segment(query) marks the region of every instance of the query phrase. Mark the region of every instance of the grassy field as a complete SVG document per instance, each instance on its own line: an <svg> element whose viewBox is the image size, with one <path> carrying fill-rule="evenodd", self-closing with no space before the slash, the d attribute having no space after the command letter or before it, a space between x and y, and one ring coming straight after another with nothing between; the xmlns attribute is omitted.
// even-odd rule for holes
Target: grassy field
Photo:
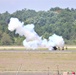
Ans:
<svg viewBox="0 0 76 75"><path fill-rule="evenodd" d="M28 50L23 46L0 46L0 50L12 50L10 49L15 50ZM67 50L76 50L76 46L74 45L65 45L64 47L65 51L67 47ZM46 50L48 49L44 47L42 48L38 48L38 50Z"/></svg>
<svg viewBox="0 0 76 75"><path fill-rule="evenodd" d="M0 52L0 72L18 72L16 71L25 72L49 72L47 71L51 72L55 72L60 71L60 72L69 71L69 72L74 71L76 72L76 52L69 52L65 51L67 52L63 51L65 52L61 51L55 51L43 52L45 51L41 52L33 51L29 52L28 50L28 52L24 51L21 52L17 51L19 52L15 51L17 52L11 51L13 52L8 51L8 52L6 51L4 52ZM74 49L75 51L75 48Z"/></svg>
<svg viewBox="0 0 76 75"><path fill-rule="evenodd" d="M47 52L49 53L41 52L43 53L36 52L32 51L34 52L0 52L0 71L15 71L19 70L22 71L47 71L48 69L52 71L57 70L57 66L59 69L59 70L72 71L72 70L76 71L76 53L68 52L69 53L63 52L65 53L61 52L63 53L59 52L58 53L56 52Z"/></svg>

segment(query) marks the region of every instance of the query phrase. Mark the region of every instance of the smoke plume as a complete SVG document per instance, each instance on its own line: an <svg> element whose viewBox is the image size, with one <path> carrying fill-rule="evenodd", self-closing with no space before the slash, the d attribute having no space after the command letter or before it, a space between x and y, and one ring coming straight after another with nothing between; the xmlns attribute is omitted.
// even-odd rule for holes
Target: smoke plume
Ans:
<svg viewBox="0 0 76 75"><path fill-rule="evenodd" d="M17 18L11 18L9 23L8 26L8 30L13 31L15 30L15 33L20 35L21 36L25 36L25 40L23 41L23 45L27 48L32 48L33 50L38 48L39 47L45 47L49 49L49 50L53 50L54 45L55 46L59 47L63 47L64 45L64 41L62 37L63 36L59 36L55 34L53 34L53 35L49 37L49 40L45 39L43 39L35 32L34 27L35 27L34 24L30 24L24 25L24 23L19 21Z"/></svg>

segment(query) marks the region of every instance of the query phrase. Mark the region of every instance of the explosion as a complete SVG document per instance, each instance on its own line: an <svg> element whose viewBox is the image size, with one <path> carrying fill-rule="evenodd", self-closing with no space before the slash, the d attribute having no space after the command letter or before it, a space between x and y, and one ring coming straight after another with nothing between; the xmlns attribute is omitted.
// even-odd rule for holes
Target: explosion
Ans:
<svg viewBox="0 0 76 75"><path fill-rule="evenodd" d="M62 36L57 36L59 35L53 34L53 35L49 37L49 40L45 39L43 39L36 33L34 29L35 25L34 24L30 24L24 25L24 22L20 22L17 18L11 18L9 23L8 26L8 30L13 31L15 30L15 33L21 35L19 36L24 36L25 38L24 42L23 40L23 45L27 48L32 48L33 50L38 48L39 47L45 47L49 49L49 50L53 50L53 48L57 46L58 47L64 47L64 38L63 40Z"/></svg>

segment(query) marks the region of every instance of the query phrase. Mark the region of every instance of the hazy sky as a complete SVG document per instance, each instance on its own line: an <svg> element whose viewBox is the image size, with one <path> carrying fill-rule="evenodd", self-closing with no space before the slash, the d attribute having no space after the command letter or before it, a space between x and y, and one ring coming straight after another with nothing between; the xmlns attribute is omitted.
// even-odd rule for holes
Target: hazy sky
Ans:
<svg viewBox="0 0 76 75"><path fill-rule="evenodd" d="M76 0L0 0L0 13L2 13L6 11L9 11L7 12L12 13L18 10L21 10L25 8L30 9L37 10L35 11L44 10L48 10L53 7L67 8L67 7L76 9Z"/></svg>

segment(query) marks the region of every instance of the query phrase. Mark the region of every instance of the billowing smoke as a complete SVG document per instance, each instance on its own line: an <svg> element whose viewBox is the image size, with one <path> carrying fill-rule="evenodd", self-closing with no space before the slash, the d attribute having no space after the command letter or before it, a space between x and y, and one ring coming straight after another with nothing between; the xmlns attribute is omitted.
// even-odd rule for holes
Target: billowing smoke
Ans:
<svg viewBox="0 0 76 75"><path fill-rule="evenodd" d="M43 39L35 32L34 27L35 27L34 24L30 24L24 25L24 23L19 21L17 18L12 18L11 17L10 22L8 25L8 30L13 31L15 30L15 33L20 35L21 36L25 36L25 40L23 41L23 45L27 48L37 49L37 48L41 47L45 47L49 49L49 50L53 50L53 47L57 46L58 47L63 47L64 45L64 41L62 37L63 36L59 36L55 34L53 34L53 35L49 37L49 40L45 39Z"/></svg>

